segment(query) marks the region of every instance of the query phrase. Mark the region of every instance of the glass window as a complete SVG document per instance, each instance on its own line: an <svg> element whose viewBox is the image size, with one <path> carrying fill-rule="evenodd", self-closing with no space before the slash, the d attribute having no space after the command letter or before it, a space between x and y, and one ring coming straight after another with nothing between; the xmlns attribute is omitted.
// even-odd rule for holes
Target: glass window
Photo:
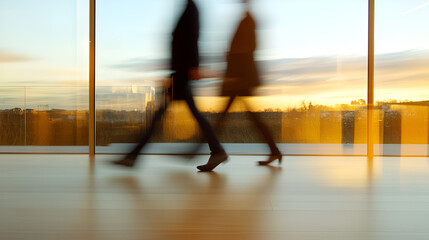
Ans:
<svg viewBox="0 0 429 240"><path fill-rule="evenodd" d="M0 31L3 35L0 39L0 112L1 123L0 134L0 152L76 152L83 153L88 152L88 41L88 0L71 0L57 1L53 0L33 1L28 0L24 1L2 0L0 4Z"/></svg>
<svg viewBox="0 0 429 240"><path fill-rule="evenodd" d="M231 153L265 154L264 140L253 126L246 110L252 110L269 127L282 152L289 154L335 154L366 155L367 30L368 2L363 0L343 1L336 0L320 1L312 0L289 2L281 0L251 0L248 8L239 1L195 0L200 12L200 66L203 80L191 82L197 106L214 127L228 99L220 96L228 64L226 59L238 25L248 10L256 25L256 46L254 57L261 83L252 96L237 97L228 114L226 124L218 134ZM0 152L88 152L88 58L89 0L63 0L22 1L2 0L0 4L0 108ZM187 1L166 0L152 1L97 1L96 88L96 153L112 153L128 151L131 144L137 142L150 125L155 111L163 102L164 80L170 76L170 55L171 33ZM429 155L429 101L428 97L429 81L429 34L423 30L428 24L429 5L424 0L400 1L378 0L376 4L375 33L375 155ZM167 112L151 141L159 144L152 148L152 152L166 152L163 143L168 143L171 152L182 152L184 147L204 140L198 126L184 102L176 101Z"/></svg>
<svg viewBox="0 0 429 240"><path fill-rule="evenodd" d="M180 7L179 1L164 0L156 1L146 1L126 0L124 1L102 1L97 4L96 52L97 56L96 71L96 152L120 152L128 150L122 146L127 146L131 143L137 142L141 135L146 129L154 112L160 103L160 89L162 89L164 79L169 76L168 63L169 54L170 34L175 13L174 9ZM164 139L161 132L153 139Z"/></svg>
<svg viewBox="0 0 429 240"><path fill-rule="evenodd" d="M367 29L367 1L360 0L350 1L329 0L324 2L313 0L289 2L281 0L252 1L249 10L256 23L257 46L255 57L263 84L256 92L254 97L243 99L271 128L274 137L286 154L366 154L366 95ZM97 9L97 152L127 151L120 147L138 140L160 100L159 90L162 86L162 80L169 75L169 65L171 33L187 1L160 0L155 2L128 0L120 2L112 1L99 2ZM218 97L226 66L225 59L238 24L244 16L246 8L238 1L203 1L195 0L200 12L200 42L201 68L205 79L192 83L197 106L214 126L227 98ZM168 112L152 141L157 142L201 142L201 134L188 109L181 103L176 103ZM230 111L224 132L218 133L221 141L227 143L264 143L257 130L250 128L252 123L246 114L245 103L237 101ZM247 153L253 149L259 149L249 145L236 152Z"/></svg>
<svg viewBox="0 0 429 240"><path fill-rule="evenodd" d="M398 1L377 0L376 4L375 35L375 92L377 128L376 136L378 144L375 149L375 154L392 155L427 155L429 134L428 126L429 104L429 33L426 29L428 22L429 6L427 1L418 0L404 1Z"/></svg>

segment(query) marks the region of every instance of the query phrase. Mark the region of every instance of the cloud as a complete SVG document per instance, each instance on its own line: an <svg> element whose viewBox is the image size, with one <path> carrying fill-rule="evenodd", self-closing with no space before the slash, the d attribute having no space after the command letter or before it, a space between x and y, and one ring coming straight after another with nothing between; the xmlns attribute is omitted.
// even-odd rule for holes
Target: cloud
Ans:
<svg viewBox="0 0 429 240"><path fill-rule="evenodd" d="M20 62L29 61L34 60L34 59L29 57L18 54L7 52L3 50L0 50L0 63Z"/></svg>
<svg viewBox="0 0 429 240"><path fill-rule="evenodd" d="M257 91L257 95L286 95L300 98L304 96L320 96L324 98L340 98L346 96L350 98L365 98L367 83L367 56L325 56L324 57L302 58L289 58L261 61L257 62L263 84ZM375 60L375 84L376 91L380 89L387 90L409 89L404 93L412 96L413 89L429 89L429 50L410 50L400 52L376 55ZM192 84L196 95L204 95L211 96L219 94L222 81L223 69L226 65L222 65L223 59L219 56L203 56L203 63L209 65L209 71L218 72L212 77ZM151 60L147 59L132 59L114 67L127 69L131 71L140 71L144 72L157 71L167 68L168 60L164 59Z"/></svg>
<svg viewBox="0 0 429 240"><path fill-rule="evenodd" d="M169 60L167 59L153 59L139 58L135 58L126 61L120 64L111 65L110 68L119 69L125 69L131 71L139 71L137 72L146 71L153 71L168 70L169 68Z"/></svg>
<svg viewBox="0 0 429 240"><path fill-rule="evenodd" d="M144 71L151 71L170 70L170 60L166 58L155 59L139 58L134 58L124 61L123 63L111 65L108 67L115 69L125 69L131 71L135 71L139 72ZM221 63L224 61L225 57L220 55L205 55L200 57L201 64L210 63L208 64Z"/></svg>
<svg viewBox="0 0 429 240"><path fill-rule="evenodd" d="M366 57L347 57L341 58L329 57L325 57L298 59L280 59L262 62L262 77L265 83L264 94L291 94L295 95L325 93L329 92L342 91L356 92L356 89L361 89L366 92L367 72L367 61ZM387 54L376 55L375 76L376 88L390 89L404 87L417 89L424 88L429 89L429 51L413 50Z"/></svg>

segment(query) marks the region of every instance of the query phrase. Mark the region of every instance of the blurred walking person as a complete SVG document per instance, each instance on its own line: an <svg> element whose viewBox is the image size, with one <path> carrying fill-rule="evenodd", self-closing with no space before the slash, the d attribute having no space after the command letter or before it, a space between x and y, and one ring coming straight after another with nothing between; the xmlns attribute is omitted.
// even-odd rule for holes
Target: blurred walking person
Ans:
<svg viewBox="0 0 429 240"><path fill-rule="evenodd" d="M209 123L201 114L197 109L195 105L192 92L189 84L189 80L199 80L199 51L198 47L199 29L199 15L197 7L192 0L187 0L187 5L172 34L171 63L171 68L173 71L172 78L173 100L185 100L193 115L196 119L203 132L204 136L208 143L211 152L211 156L206 164L196 167L202 171L211 171L221 163L227 160L228 156L219 142L214 130ZM170 102L167 98L165 103L160 106L153 119L152 124L148 130L137 145L127 156L120 160L114 161L113 164L131 167L135 165L138 155L149 140L152 134L155 124L159 124Z"/></svg>
<svg viewBox="0 0 429 240"><path fill-rule="evenodd" d="M235 99L240 96L252 96L254 89L260 85L260 78L256 64L254 60L254 53L257 44L255 31L256 27L255 21L250 13L249 0L242 0L246 8L245 15L238 27L232 40L229 51L227 54L227 68L222 86L222 90L221 95L229 97L228 101L218 122L216 129L221 129L228 111ZM259 165L266 165L276 160L278 160L280 164L282 160L282 155L275 143L272 135L266 124L256 115L258 114L251 111L247 102L243 101L253 122L257 128L262 134L266 142L269 146L271 153L267 161L258 161Z"/></svg>

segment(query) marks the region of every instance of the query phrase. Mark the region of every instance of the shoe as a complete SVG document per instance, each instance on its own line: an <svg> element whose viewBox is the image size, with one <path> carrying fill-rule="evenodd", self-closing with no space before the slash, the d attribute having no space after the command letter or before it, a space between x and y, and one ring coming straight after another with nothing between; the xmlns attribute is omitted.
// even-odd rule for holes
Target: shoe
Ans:
<svg viewBox="0 0 429 240"><path fill-rule="evenodd" d="M221 151L221 152L214 154L211 155L207 163L208 164L197 166L197 168L201 171L211 171L215 168L220 164L224 162L228 159L228 156L225 151Z"/></svg>
<svg viewBox="0 0 429 240"><path fill-rule="evenodd" d="M265 166L263 165L267 165L274 161L278 159L280 165L282 161L282 156L279 152L279 154L274 154L269 156L271 157L267 158L269 159L265 161L258 161L258 165Z"/></svg>
<svg viewBox="0 0 429 240"><path fill-rule="evenodd" d="M135 165L137 157L138 156L127 156L123 158L122 159L113 161L111 162L112 164L122 166L131 168Z"/></svg>

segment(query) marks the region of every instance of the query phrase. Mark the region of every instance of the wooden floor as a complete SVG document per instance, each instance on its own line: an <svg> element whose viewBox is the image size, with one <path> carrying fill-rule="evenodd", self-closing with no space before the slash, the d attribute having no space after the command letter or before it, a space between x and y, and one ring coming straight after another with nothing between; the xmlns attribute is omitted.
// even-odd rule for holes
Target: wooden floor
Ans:
<svg viewBox="0 0 429 240"><path fill-rule="evenodd" d="M94 165L90 164L86 155L0 155L0 239L65 240L119 239L124 240L161 239L213 239L314 240L350 240L377 239L396 240L429 239L429 158L375 158L372 168L367 165L366 157L286 157L281 167L257 167L255 161L266 159L262 156L232 156L227 164L221 165L212 173L197 173L195 166L206 161L207 156L197 156L192 162L177 156L146 155L136 169L123 169L106 164L117 156L97 156Z"/></svg>

